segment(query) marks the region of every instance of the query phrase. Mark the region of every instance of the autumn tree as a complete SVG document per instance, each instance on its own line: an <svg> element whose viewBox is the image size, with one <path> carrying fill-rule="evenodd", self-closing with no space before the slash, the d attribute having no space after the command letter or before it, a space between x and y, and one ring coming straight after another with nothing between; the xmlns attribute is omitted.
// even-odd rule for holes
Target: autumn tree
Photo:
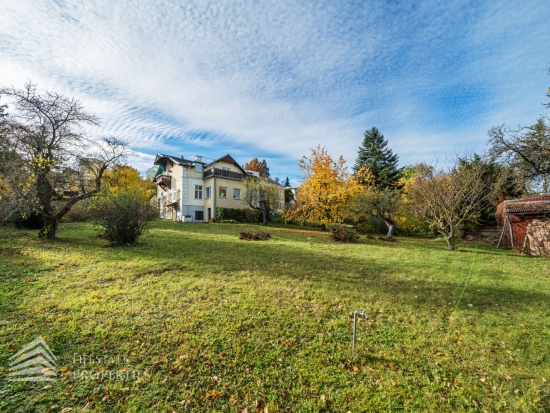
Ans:
<svg viewBox="0 0 550 413"><path fill-rule="evenodd" d="M299 165L304 174L304 180L297 190L298 198L295 206L286 212L285 217L286 221L295 220L306 222L316 222L321 224L324 231L329 224L342 222L344 215L344 209L349 199L360 191L361 187L355 178L350 175L345 165L345 161L341 155L337 161L333 160L324 147L319 146L315 149L311 149L311 157L304 156L300 161Z"/></svg>
<svg viewBox="0 0 550 413"><path fill-rule="evenodd" d="M6 97L10 103L13 111L6 121L8 126L7 141L22 158L26 166L24 172L19 177L29 192L22 193L18 203L25 204L28 209L41 212L43 217L44 225L38 235L42 238L55 239L58 223L71 208L81 200L95 196L100 192L103 176L106 170L121 161L127 153L126 145L116 138L92 139L85 135L81 128L85 125L98 125L98 118L86 112L78 100L55 92L38 93L36 86L29 81L22 89L7 87L0 88L0 96Z"/></svg>
<svg viewBox="0 0 550 413"><path fill-rule="evenodd" d="M244 196L241 200L241 202L251 208L261 211L262 215L262 221L263 225L267 225L269 214L278 209L279 205L278 187L272 183L270 179L266 177L260 177L248 176L243 179L243 184L245 188L245 192Z"/></svg>
<svg viewBox="0 0 550 413"><path fill-rule="evenodd" d="M484 165L480 163L472 163L467 167L460 167L460 163L457 159L450 167L441 169L425 164L416 165L416 174L408 189L408 196L411 201L411 208L415 214L433 229L445 237L448 249L452 251L454 247L454 237L459 226L468 220L474 218L487 203L490 195L490 185L484 174Z"/></svg>
<svg viewBox="0 0 550 413"><path fill-rule="evenodd" d="M258 158L254 158L249 162L244 164L242 168L249 171L253 171L258 172L260 177L264 178L269 177L269 170L267 167L266 161L264 159L261 163L258 159Z"/></svg>
<svg viewBox="0 0 550 413"><path fill-rule="evenodd" d="M150 198L156 195L157 189L156 185L151 179L142 179L138 170L128 165L118 165L113 168L108 170L105 172L104 183L105 187L113 193L122 189L128 189L142 192L144 196Z"/></svg>

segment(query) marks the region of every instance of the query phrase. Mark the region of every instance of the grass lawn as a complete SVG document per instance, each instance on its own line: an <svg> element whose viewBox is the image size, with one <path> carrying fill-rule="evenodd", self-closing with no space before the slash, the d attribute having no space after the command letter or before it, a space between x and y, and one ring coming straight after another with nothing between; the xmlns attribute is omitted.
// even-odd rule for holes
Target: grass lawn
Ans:
<svg viewBox="0 0 550 413"><path fill-rule="evenodd" d="M352 245L330 243L327 234L297 228L267 227L273 239L261 242L239 241L239 230L262 228L231 224L188 224L157 221L138 247L111 248L95 235L90 224L63 224L56 242L40 242L35 234L0 227L0 412L139 412L143 411L292 412L377 412L410 411L549 412L550 404L550 260L522 257L481 244L460 244L458 252L447 252L442 239L399 238L395 243L366 239ZM7 382L9 357L41 334L57 357L58 379L53 382ZM351 356L352 310L366 308L370 320L359 321L356 357Z"/></svg>

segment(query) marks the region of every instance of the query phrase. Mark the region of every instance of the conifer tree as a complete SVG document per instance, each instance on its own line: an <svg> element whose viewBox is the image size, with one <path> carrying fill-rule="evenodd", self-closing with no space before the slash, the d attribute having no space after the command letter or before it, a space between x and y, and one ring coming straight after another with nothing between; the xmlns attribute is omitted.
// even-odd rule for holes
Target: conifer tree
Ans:
<svg viewBox="0 0 550 413"><path fill-rule="evenodd" d="M270 176L269 168L268 167L265 159L264 158L260 164L265 174L265 177L269 178Z"/></svg>
<svg viewBox="0 0 550 413"><path fill-rule="evenodd" d="M369 171L372 179L371 183L378 189L382 189L394 187L397 185L401 174L402 168L398 168L398 155L393 153L387 146L387 142L384 137L376 127L373 127L364 133L364 139L362 144L359 148L357 160L353 168L355 175L363 167Z"/></svg>

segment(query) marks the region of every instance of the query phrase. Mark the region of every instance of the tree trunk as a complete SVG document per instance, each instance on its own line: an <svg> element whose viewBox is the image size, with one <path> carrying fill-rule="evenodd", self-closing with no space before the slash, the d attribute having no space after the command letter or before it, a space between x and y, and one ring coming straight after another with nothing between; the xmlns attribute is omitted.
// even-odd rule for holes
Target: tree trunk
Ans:
<svg viewBox="0 0 550 413"><path fill-rule="evenodd" d="M39 232L39 238L51 240L55 239L58 226L58 220L57 220L53 217L43 216L44 221L44 225L43 227Z"/></svg>
<svg viewBox="0 0 550 413"><path fill-rule="evenodd" d="M323 222L321 225L321 229L322 231L326 231L326 229L327 229L325 224Z"/></svg>
<svg viewBox="0 0 550 413"><path fill-rule="evenodd" d="M266 205L262 205L262 222L264 226L267 226L268 216L268 211Z"/></svg>
<svg viewBox="0 0 550 413"><path fill-rule="evenodd" d="M39 238L52 240L55 239L58 223L59 221L55 215L52 205L52 198L54 193L53 188L46 175L47 171L40 171L38 172L35 185L37 190L37 196L42 214L44 223L43 227L39 232Z"/></svg>
<svg viewBox="0 0 550 413"><path fill-rule="evenodd" d="M388 228L387 238L389 239L393 237L395 229L395 227L394 223L391 221L386 220L384 221L388 227Z"/></svg>
<svg viewBox="0 0 550 413"><path fill-rule="evenodd" d="M454 249L453 243L452 242L453 236L452 232L451 235L445 235L445 238L447 242L447 246L449 251L453 251Z"/></svg>

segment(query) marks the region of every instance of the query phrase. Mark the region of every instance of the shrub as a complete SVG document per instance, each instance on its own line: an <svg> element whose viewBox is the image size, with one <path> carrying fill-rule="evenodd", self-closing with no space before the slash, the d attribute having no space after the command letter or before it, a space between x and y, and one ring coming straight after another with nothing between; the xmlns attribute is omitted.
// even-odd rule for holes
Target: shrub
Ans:
<svg viewBox="0 0 550 413"><path fill-rule="evenodd" d="M222 221L224 218L224 208L222 207L216 207L216 211L215 216L216 221Z"/></svg>
<svg viewBox="0 0 550 413"><path fill-rule="evenodd" d="M91 219L92 215L86 208L79 206L75 206L67 213L67 217L70 222L85 222Z"/></svg>
<svg viewBox="0 0 550 413"><path fill-rule="evenodd" d="M346 227L345 225L339 225L332 228L330 235L332 240L336 242L352 242L357 241L359 237L355 229Z"/></svg>
<svg viewBox="0 0 550 413"><path fill-rule="evenodd" d="M95 220L95 228L108 240L115 245L136 244L141 236L147 231L149 222L157 217L157 209L155 204L151 203L148 196L142 190L124 189L120 189L115 192L106 192L101 196L94 200L92 208L92 215Z"/></svg>
<svg viewBox="0 0 550 413"><path fill-rule="evenodd" d="M261 211L252 209L246 208L242 210L242 218L241 222L246 223L256 223L261 222Z"/></svg>
<svg viewBox="0 0 550 413"><path fill-rule="evenodd" d="M11 217L14 225L17 229L21 229L25 230L32 229L40 229L44 226L44 222L42 213L34 211L29 214L22 216L19 212L14 212Z"/></svg>
<svg viewBox="0 0 550 413"><path fill-rule="evenodd" d="M257 241L267 240L271 238L271 234L261 231L255 234L251 233L252 232L241 231L239 235L239 239L248 241L251 240L259 240Z"/></svg>

